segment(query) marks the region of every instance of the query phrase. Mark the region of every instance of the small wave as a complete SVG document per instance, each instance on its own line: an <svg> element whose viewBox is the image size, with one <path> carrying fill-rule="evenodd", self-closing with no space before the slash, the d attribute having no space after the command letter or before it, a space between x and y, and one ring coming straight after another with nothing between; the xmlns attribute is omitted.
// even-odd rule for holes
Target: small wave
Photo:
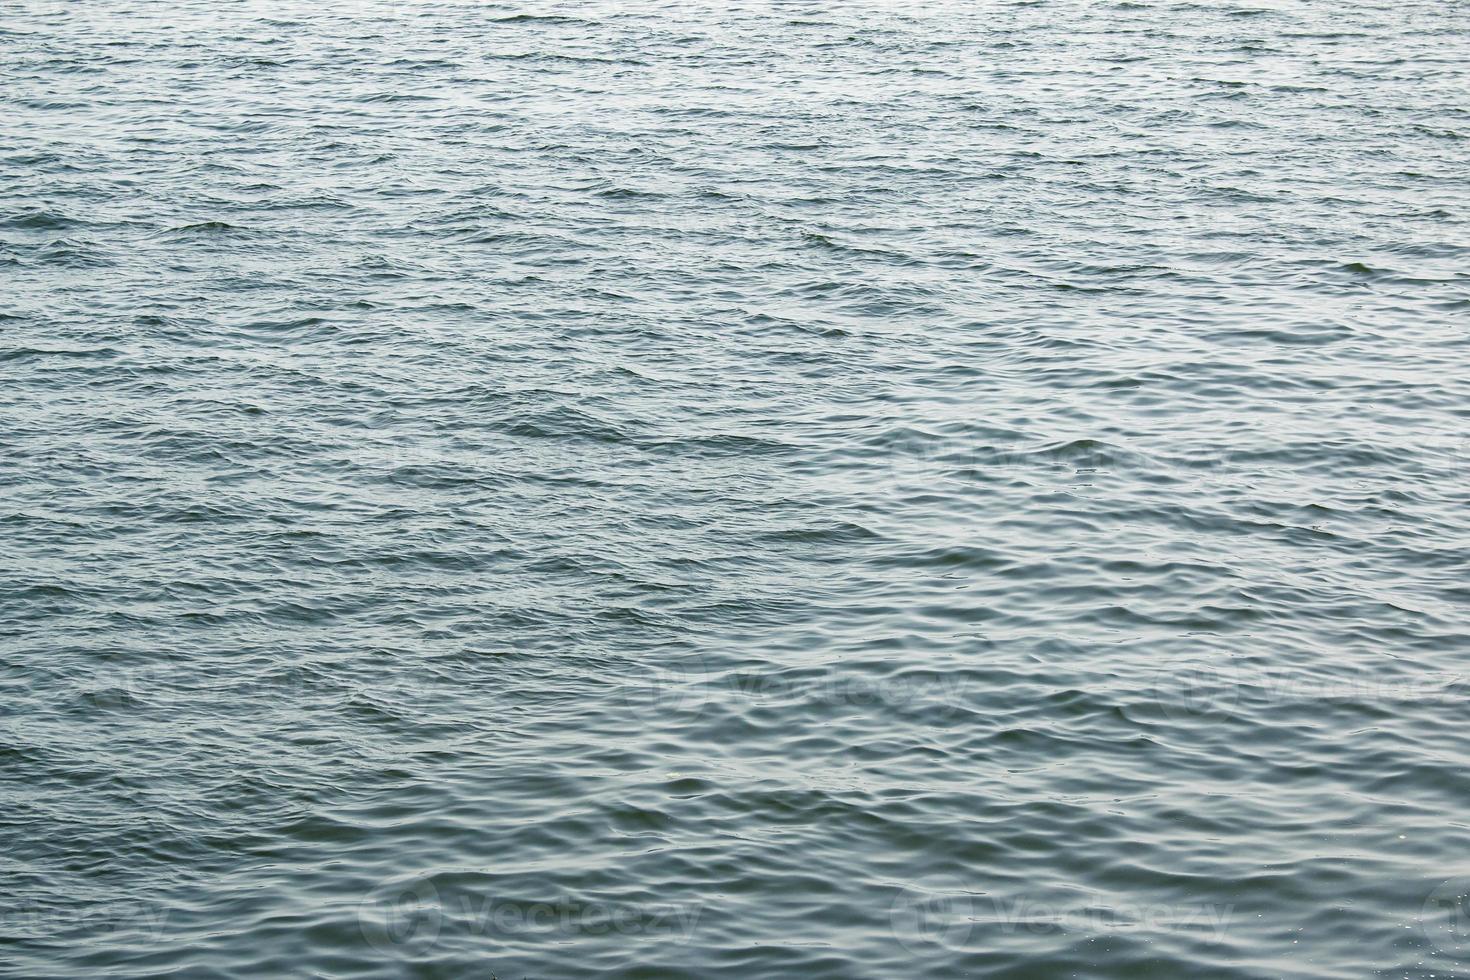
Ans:
<svg viewBox="0 0 1470 980"><path fill-rule="evenodd" d="M570 16L551 14L516 14L495 18L490 18L490 23L501 24L521 24L534 25L538 24L559 25L588 25L596 22Z"/></svg>
<svg viewBox="0 0 1470 980"><path fill-rule="evenodd" d="M219 236L245 233L245 229L227 222L219 220L208 220L206 221L178 226L168 229L164 234L171 236L187 237L192 236Z"/></svg>
<svg viewBox="0 0 1470 980"><path fill-rule="evenodd" d="M10 215L0 216L0 228L8 228L31 231L66 230L80 226L80 222L59 212L47 210L29 210Z"/></svg>

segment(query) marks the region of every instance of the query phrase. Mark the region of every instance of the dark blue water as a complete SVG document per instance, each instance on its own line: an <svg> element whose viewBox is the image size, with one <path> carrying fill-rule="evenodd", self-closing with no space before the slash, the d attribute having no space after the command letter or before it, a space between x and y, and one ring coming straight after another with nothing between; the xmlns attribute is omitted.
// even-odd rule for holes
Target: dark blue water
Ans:
<svg viewBox="0 0 1470 980"><path fill-rule="evenodd" d="M1403 978L1470 976L1470 439L1470 6L1455 2L612 3L9 2L0 4L0 969L15 977L566 977Z"/></svg>

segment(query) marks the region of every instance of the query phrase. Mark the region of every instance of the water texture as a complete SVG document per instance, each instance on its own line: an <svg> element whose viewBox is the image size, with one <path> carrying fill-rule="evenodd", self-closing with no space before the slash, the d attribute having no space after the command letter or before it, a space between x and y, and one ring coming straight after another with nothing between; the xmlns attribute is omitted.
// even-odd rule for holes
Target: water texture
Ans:
<svg viewBox="0 0 1470 980"><path fill-rule="evenodd" d="M1470 976L1470 578L1470 6L1456 2L1224 2L342 3L0 2L0 908L0 970L11 976L359 977L1330 978Z"/></svg>

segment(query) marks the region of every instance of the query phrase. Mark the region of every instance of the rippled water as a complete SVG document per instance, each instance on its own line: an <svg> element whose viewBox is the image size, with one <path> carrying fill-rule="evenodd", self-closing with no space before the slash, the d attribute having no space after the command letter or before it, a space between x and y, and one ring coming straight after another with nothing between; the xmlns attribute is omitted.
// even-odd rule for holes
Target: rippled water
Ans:
<svg viewBox="0 0 1470 980"><path fill-rule="evenodd" d="M11 3L0 6L0 649L4 690L0 966L14 976L637 977L1470 977L1467 604L1470 600L1470 224L1470 6L1453 2L608 3Z"/></svg>

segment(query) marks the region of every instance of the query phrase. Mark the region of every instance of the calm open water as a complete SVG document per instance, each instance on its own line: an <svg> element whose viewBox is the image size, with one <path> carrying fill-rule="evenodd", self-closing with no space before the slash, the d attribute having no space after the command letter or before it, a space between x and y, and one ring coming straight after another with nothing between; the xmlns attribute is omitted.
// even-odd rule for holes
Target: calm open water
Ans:
<svg viewBox="0 0 1470 980"><path fill-rule="evenodd" d="M0 4L0 779L0 969L15 977L636 977L1331 978L1470 977L1470 142L1470 5L1453 1L775 3L9 2Z"/></svg>

